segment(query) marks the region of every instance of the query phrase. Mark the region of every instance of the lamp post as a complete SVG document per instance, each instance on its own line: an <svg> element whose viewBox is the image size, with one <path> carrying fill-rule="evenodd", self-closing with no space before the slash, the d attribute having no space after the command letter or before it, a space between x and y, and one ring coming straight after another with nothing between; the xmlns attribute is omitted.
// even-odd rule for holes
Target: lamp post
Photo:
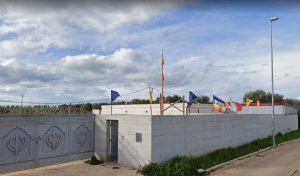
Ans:
<svg viewBox="0 0 300 176"><path fill-rule="evenodd" d="M272 22L277 20L280 18L276 17L271 17L270 19L270 23L271 37L270 42L271 40L271 71L272 87L272 138L273 148L275 148L275 126L274 109L274 86L273 69L273 51L272 34Z"/></svg>

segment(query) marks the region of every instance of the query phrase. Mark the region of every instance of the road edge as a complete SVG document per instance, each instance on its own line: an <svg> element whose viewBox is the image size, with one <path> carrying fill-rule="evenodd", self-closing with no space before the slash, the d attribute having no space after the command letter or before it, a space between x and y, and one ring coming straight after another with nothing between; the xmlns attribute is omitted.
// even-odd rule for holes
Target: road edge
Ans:
<svg viewBox="0 0 300 176"><path fill-rule="evenodd" d="M232 160L228 161L227 162L216 165L207 169L206 168L206 173L208 174L218 169L223 168L223 167L232 163L236 161L245 159L258 154L269 150L273 148L271 147L266 147L268 148L261 149L255 152L242 156ZM281 143L276 145L276 148L280 146L285 145L289 143L296 142L294 141L300 140L300 138L296 138L298 139L295 139Z"/></svg>

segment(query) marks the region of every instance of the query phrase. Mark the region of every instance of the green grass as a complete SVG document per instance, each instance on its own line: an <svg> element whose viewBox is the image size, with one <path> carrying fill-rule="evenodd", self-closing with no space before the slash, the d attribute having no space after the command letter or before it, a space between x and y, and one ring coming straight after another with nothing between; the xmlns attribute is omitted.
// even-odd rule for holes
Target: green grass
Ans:
<svg viewBox="0 0 300 176"><path fill-rule="evenodd" d="M267 137L269 138L259 139L254 141L250 143L245 144L238 147L221 149L215 151L201 156L195 157L181 156L177 156L165 162L160 164L154 163L150 163L139 169L138 172L146 176L197 176L201 175L197 171L198 168L206 169L211 167L231 160L251 153L257 151L261 149L267 148L272 146L272 137ZM300 138L300 131L294 131L284 134L278 133L276 136L276 144L282 143L293 139Z"/></svg>

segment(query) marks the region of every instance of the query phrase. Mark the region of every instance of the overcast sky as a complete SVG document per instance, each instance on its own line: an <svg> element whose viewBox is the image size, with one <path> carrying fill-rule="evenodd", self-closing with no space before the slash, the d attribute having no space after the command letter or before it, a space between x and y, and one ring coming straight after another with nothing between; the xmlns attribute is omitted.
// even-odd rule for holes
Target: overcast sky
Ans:
<svg viewBox="0 0 300 176"><path fill-rule="evenodd" d="M206 95L210 97L214 94L225 100L231 98L236 101L241 101L245 92L258 89L271 91L270 46L270 25L269 18L274 15L279 17L279 21L273 22L275 91L282 94L287 98L300 98L300 5L291 1L267 1L263 4L253 1L249 3L238 3L238 1L227 1L222 3L215 1L184 2L180 1L155 1L151 3L143 1L111 2L105 1L66 1L62 3L58 1L25 1L0 1L0 99L11 100L20 100L20 96L24 91L25 101L44 102L60 102L83 101L109 97L110 90L114 89L122 95L151 86L160 90L161 78L161 48L165 54L165 91L171 94L187 95L188 91L192 91L199 95ZM146 90L139 93L118 99L125 100L133 98L148 98Z"/></svg>

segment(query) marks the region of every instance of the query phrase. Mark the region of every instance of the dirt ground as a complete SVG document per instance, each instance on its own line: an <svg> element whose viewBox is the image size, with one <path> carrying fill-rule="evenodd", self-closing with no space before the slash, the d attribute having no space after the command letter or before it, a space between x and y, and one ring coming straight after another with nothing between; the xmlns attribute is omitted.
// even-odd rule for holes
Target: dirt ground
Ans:
<svg viewBox="0 0 300 176"><path fill-rule="evenodd" d="M136 174L137 170L134 170L118 166L116 163L105 163L101 165L90 166L90 165L83 163L83 161L77 161L73 162L61 164L49 166L33 169L21 171L10 173L0 175L3 176L140 176L140 174Z"/></svg>
<svg viewBox="0 0 300 176"><path fill-rule="evenodd" d="M212 176L300 176L300 140L298 140L293 142L283 145L275 149L270 150L242 160L237 161L218 170L210 174Z"/></svg>

